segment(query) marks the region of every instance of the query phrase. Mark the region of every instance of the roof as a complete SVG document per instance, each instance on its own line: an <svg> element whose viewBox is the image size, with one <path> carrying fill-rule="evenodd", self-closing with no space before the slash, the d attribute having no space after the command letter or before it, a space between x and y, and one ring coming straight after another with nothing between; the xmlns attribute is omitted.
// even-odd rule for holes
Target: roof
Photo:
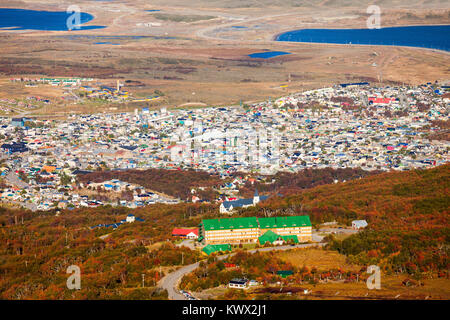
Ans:
<svg viewBox="0 0 450 320"><path fill-rule="evenodd" d="M244 285L248 283L248 279L245 279L235 278L231 280L230 279L229 283L232 284Z"/></svg>
<svg viewBox="0 0 450 320"><path fill-rule="evenodd" d="M225 201L223 202L223 206L227 209L229 209L231 206L232 204L233 208L242 207L248 205L253 205L254 203L254 198L249 198L247 199L242 199L231 201ZM259 196L260 201L266 200L269 197L267 196ZM255 195L255 197L258 197L258 193L256 190Z"/></svg>
<svg viewBox="0 0 450 320"><path fill-rule="evenodd" d="M210 219L202 220L203 228L204 226L205 231L225 229L239 229L254 228L258 228L258 222L256 217L243 217L241 218L215 219Z"/></svg>
<svg viewBox="0 0 450 320"><path fill-rule="evenodd" d="M294 243L299 243L298 236L296 235L284 235L286 236L281 236L281 237L285 242L289 242L292 241Z"/></svg>
<svg viewBox="0 0 450 320"><path fill-rule="evenodd" d="M253 198L249 199L242 199L231 201L225 201L223 202L223 206L228 209L232 206L233 206L233 208L239 207L243 207L245 205L252 205L253 203Z"/></svg>
<svg viewBox="0 0 450 320"><path fill-rule="evenodd" d="M198 236L198 229L188 229L178 228L174 228L172 232L172 235L187 235L192 232L196 235Z"/></svg>
<svg viewBox="0 0 450 320"><path fill-rule="evenodd" d="M280 238L280 236L272 231L270 230L269 230L263 234L263 235L258 238L259 243L262 244L268 243L266 242L272 243L278 239Z"/></svg>
<svg viewBox="0 0 450 320"><path fill-rule="evenodd" d="M212 254L211 253L223 251L231 251L232 249L230 244L217 244L215 245L208 245L203 248L202 251L208 255Z"/></svg>
<svg viewBox="0 0 450 320"><path fill-rule="evenodd" d="M44 165L46 166L43 166L42 170L47 172L50 173L55 171L56 169L56 167L54 166Z"/></svg>
<svg viewBox="0 0 450 320"><path fill-rule="evenodd" d="M284 278L286 278L288 276L293 274L293 271L291 270L279 270L278 272L277 270L277 275L279 275Z"/></svg>
<svg viewBox="0 0 450 320"><path fill-rule="evenodd" d="M364 227L368 226L368 222L367 224L366 220L355 220L351 222L353 223L352 224L360 227Z"/></svg>
<svg viewBox="0 0 450 320"><path fill-rule="evenodd" d="M208 219L202 220L200 226L203 225L205 231L211 231L225 229L237 229L256 228L267 229L289 227L300 227L311 226L309 216L286 216L284 217L277 217L263 218L249 217L218 219Z"/></svg>
<svg viewBox="0 0 450 320"><path fill-rule="evenodd" d="M292 216L276 217L262 218L258 218L260 228L265 229L275 228L292 227L297 227L312 226L310 221L309 216L303 215L305 216Z"/></svg>
<svg viewBox="0 0 450 320"><path fill-rule="evenodd" d="M277 234L270 230L268 230L268 231L258 238L259 243L263 245L268 242L272 243L278 240L282 240L286 242L288 242L292 241L295 243L299 243L299 241L297 235L291 235L281 236Z"/></svg>

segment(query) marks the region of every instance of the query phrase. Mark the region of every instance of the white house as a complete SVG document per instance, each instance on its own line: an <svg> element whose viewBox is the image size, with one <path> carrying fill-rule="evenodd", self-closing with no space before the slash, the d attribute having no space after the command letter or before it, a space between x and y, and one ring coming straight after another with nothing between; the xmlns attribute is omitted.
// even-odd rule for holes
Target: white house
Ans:
<svg viewBox="0 0 450 320"><path fill-rule="evenodd" d="M367 227L368 226L368 222L367 224L366 220L356 220L352 221L352 228L354 229L358 229L356 230Z"/></svg>
<svg viewBox="0 0 450 320"><path fill-rule="evenodd" d="M229 283L229 288L246 289L248 288L249 281L246 279L245 278L241 279L235 278L236 279L232 279Z"/></svg>
<svg viewBox="0 0 450 320"><path fill-rule="evenodd" d="M255 193L253 198L245 199L240 199L232 201L225 201L220 205L219 212L222 213L232 213L235 207L236 208L244 208L252 206L254 206L262 200L265 200L269 197L265 196L259 196L259 194L257 190L255 190Z"/></svg>

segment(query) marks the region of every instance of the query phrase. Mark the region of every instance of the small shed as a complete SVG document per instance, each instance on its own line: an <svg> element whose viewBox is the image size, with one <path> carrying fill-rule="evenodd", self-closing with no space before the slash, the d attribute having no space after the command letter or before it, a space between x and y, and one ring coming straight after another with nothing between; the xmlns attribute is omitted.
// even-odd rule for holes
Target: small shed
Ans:
<svg viewBox="0 0 450 320"><path fill-rule="evenodd" d="M367 224L366 220L356 220L352 221L352 228L357 230L363 228L367 227L368 226L368 222Z"/></svg>

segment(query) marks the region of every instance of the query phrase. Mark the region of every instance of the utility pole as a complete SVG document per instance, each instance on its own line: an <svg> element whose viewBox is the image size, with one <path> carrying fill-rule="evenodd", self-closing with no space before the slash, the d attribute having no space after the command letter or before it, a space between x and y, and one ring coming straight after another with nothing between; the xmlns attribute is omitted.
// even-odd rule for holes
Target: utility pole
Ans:
<svg viewBox="0 0 450 320"><path fill-rule="evenodd" d="M142 274L142 288L146 287L145 286L145 274Z"/></svg>

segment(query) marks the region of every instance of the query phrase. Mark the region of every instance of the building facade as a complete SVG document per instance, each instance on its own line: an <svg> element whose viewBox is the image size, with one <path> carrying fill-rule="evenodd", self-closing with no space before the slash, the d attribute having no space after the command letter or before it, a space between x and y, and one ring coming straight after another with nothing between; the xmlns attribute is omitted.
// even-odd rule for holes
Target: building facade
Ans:
<svg viewBox="0 0 450 320"><path fill-rule="evenodd" d="M199 226L199 236L198 240L207 244L223 244L228 243L232 244L247 243L256 243L258 238L270 230L280 236L296 236L299 242L306 242L312 240L312 228L310 220L308 216L287 216L285 217L259 218L255 217L232 218L224 219L210 219L202 220Z"/></svg>
<svg viewBox="0 0 450 320"><path fill-rule="evenodd" d="M260 196L257 190L255 190L254 197L252 198L246 199L242 199L230 201L225 201L220 205L219 210L220 213L223 214L225 213L232 214L235 209L240 208L244 208L254 206L259 203L259 202L267 199L269 197L265 196Z"/></svg>

